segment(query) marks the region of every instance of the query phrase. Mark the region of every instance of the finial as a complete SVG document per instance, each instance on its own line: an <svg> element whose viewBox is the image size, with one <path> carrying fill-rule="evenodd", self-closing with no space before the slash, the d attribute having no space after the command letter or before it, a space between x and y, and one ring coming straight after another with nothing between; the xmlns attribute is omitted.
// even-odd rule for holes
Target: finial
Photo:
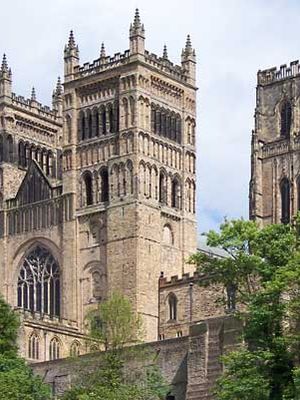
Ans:
<svg viewBox="0 0 300 400"><path fill-rule="evenodd" d="M61 79L62 78L58 77L57 82L55 94L58 96L61 96L62 94L63 89L62 88Z"/></svg>
<svg viewBox="0 0 300 400"><path fill-rule="evenodd" d="M4 72L8 72L8 65L6 55L4 52L1 66L1 71Z"/></svg>
<svg viewBox="0 0 300 400"><path fill-rule="evenodd" d="M188 50L188 49L192 50L192 45L190 35L188 34L187 36L185 49Z"/></svg>
<svg viewBox="0 0 300 400"><path fill-rule="evenodd" d="M134 19L133 28L136 29L140 27L141 27L141 22L139 13L139 9L137 8L136 7Z"/></svg>
<svg viewBox="0 0 300 400"><path fill-rule="evenodd" d="M168 58L168 56L167 47L165 43L163 50L163 59L167 60Z"/></svg>
<svg viewBox="0 0 300 400"><path fill-rule="evenodd" d="M101 45L100 58L105 58L106 56L106 52L104 43L103 41Z"/></svg>
<svg viewBox="0 0 300 400"><path fill-rule="evenodd" d="M71 30L70 33L68 43L69 50L70 49L76 48L76 45L74 37L73 30Z"/></svg>
<svg viewBox="0 0 300 400"><path fill-rule="evenodd" d="M36 101L36 94L35 89L36 88L32 87L31 95L31 99L32 101Z"/></svg>

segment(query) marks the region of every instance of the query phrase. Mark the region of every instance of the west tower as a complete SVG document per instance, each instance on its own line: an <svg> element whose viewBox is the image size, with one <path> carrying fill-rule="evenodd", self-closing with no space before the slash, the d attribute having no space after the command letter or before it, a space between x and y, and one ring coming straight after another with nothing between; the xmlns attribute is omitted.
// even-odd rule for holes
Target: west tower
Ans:
<svg viewBox="0 0 300 400"><path fill-rule="evenodd" d="M92 306L85 295L91 283L99 301L109 292L117 290L130 297L136 311L143 316L147 340L156 340L158 329L158 279L162 271L167 276L180 275L192 269L186 262L187 258L196 248L195 193L195 138L196 121L195 52L188 37L181 56L181 65L175 65L169 60L166 46L160 57L145 50L145 30L137 9L129 34L129 50L108 57L103 44L96 60L91 63L79 64L79 50L72 31L64 53L65 67L64 96L63 165L63 193L74 196L76 223L64 224L64 239L70 255L69 262L78 266L77 293L84 293L77 311L83 327L85 313Z"/></svg>
<svg viewBox="0 0 300 400"><path fill-rule="evenodd" d="M260 224L265 225L271 223L289 223L292 217L300 208L300 69L298 61L294 61L289 66L283 65L279 69L273 68L258 72L257 79L255 119L255 128L252 134L251 159L250 204L250 218L257 220Z"/></svg>

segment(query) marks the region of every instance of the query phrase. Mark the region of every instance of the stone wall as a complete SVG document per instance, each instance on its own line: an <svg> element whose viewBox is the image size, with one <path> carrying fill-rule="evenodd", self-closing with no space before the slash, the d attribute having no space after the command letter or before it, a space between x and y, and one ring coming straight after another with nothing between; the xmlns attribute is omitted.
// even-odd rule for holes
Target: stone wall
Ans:
<svg viewBox="0 0 300 400"><path fill-rule="evenodd" d="M219 360L220 356L236 347L240 341L241 325L240 321L231 316L212 318L198 323L190 327L189 336L150 343L143 346L152 350L165 379L171 386L171 393L175 396L175 400L208 400L213 399L213 390L215 382L222 372L222 365ZM35 373L43 377L44 381L52 386L54 395L60 394L76 381L78 373L86 368L101 368L101 360L104 353L94 353L74 358L70 358L48 362L39 363L31 366ZM128 360L127 370L131 370L144 362L132 358Z"/></svg>

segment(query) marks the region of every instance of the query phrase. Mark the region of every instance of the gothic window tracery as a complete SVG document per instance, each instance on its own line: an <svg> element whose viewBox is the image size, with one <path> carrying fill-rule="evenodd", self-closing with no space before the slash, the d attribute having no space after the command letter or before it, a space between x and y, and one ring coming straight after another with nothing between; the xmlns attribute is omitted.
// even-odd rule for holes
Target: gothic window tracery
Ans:
<svg viewBox="0 0 300 400"><path fill-rule="evenodd" d="M39 347L40 343L39 342L39 338L36 333L34 333L29 337L28 344L28 357L31 359L35 360L39 360Z"/></svg>
<svg viewBox="0 0 300 400"><path fill-rule="evenodd" d="M285 101L282 106L281 108L280 115L280 135L283 137L289 137L290 135L291 123L292 111L291 104L289 101Z"/></svg>
<svg viewBox="0 0 300 400"><path fill-rule="evenodd" d="M285 224L286 224L290 222L290 183L288 179L284 178L281 182L280 186L281 200L281 222Z"/></svg>
<svg viewBox="0 0 300 400"><path fill-rule="evenodd" d="M72 357L76 357L80 355L80 343L76 341L75 341L71 344L70 351L70 356Z"/></svg>
<svg viewBox="0 0 300 400"><path fill-rule="evenodd" d="M180 115L175 113L176 112L157 106L159 105L151 104L151 128L152 132L177 142L177 143L181 143L181 132L182 128L181 119Z"/></svg>
<svg viewBox="0 0 300 400"><path fill-rule="evenodd" d="M38 312L44 314L48 314L52 316L60 316L60 272L58 263L47 249L38 245L25 257L20 270L18 281L18 300L17 298L18 307L33 312Z"/></svg>
<svg viewBox="0 0 300 400"><path fill-rule="evenodd" d="M49 347L49 359L51 360L55 360L60 358L60 343L58 339L59 338L54 337L51 341Z"/></svg>

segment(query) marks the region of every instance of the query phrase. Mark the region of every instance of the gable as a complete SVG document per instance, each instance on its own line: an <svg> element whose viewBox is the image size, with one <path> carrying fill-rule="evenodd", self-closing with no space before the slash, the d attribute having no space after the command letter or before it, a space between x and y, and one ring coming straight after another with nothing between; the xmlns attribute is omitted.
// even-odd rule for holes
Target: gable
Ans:
<svg viewBox="0 0 300 400"><path fill-rule="evenodd" d="M47 178L35 160L32 160L29 167L27 172L22 182L18 192L16 198L18 205L24 205L33 203L44 200L50 199L52 196L52 189L50 184Z"/></svg>

